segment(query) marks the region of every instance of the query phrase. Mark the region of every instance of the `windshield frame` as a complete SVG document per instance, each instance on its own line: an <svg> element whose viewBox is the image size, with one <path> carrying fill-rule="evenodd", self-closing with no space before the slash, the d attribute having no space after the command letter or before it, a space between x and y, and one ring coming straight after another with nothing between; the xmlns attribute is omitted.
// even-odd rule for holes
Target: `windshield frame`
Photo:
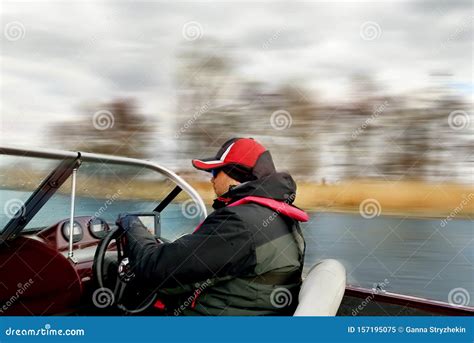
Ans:
<svg viewBox="0 0 474 343"><path fill-rule="evenodd" d="M162 166L152 162L132 158L81 152L76 152L48 149L28 149L13 147L0 146L0 155L4 155L55 159L61 161L57 167L48 175L27 200L23 209L24 213L16 218L12 218L5 226L2 230L0 236L0 244L17 236L27 225L54 194L59 188L69 177L74 169L79 169L82 162L97 162L120 165L139 166L153 171L165 176L176 184L176 186L167 197L160 202L165 204L159 208L163 210L169 202L169 196L176 196L177 189L185 191L198 206L201 219L204 219L207 215L207 209L202 199L195 189L179 176L170 170Z"/></svg>

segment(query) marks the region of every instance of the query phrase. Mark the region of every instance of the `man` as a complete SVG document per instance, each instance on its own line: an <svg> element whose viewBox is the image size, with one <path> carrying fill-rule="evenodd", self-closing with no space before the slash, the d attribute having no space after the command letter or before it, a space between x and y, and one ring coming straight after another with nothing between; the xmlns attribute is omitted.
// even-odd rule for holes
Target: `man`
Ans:
<svg viewBox="0 0 474 343"><path fill-rule="evenodd" d="M305 212L291 205L295 198L296 184L289 174L276 172L270 152L252 138L235 138L226 142L214 158L192 161L194 167L212 173L212 183L217 197L213 205L215 211L208 216L194 232L171 243L159 244L143 227L139 220L130 216L119 218L118 222L126 231L128 255L138 283L159 289L160 300L155 307L164 307L169 313L191 315L292 315L297 305L304 258L305 243L299 226L299 221L306 221L308 217Z"/></svg>

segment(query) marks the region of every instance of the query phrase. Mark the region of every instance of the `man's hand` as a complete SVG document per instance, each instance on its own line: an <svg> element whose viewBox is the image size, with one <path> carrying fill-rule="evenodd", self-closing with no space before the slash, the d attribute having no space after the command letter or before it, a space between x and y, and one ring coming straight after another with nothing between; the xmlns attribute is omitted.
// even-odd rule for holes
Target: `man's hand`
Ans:
<svg viewBox="0 0 474 343"><path fill-rule="evenodd" d="M137 216L131 214L125 213L120 213L116 221L116 225L123 229L124 231L128 231L126 230L130 229L132 223L136 220L137 220Z"/></svg>

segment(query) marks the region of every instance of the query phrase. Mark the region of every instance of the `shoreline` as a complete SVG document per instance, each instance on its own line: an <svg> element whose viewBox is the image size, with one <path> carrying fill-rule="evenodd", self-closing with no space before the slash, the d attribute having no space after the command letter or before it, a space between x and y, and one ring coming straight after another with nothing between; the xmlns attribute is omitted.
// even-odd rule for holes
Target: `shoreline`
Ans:
<svg viewBox="0 0 474 343"><path fill-rule="evenodd" d="M382 181L354 180L333 184L320 184L304 182L298 183L297 194L295 205L309 212L328 212L354 214L361 213L363 202L368 202L367 210L376 211L377 215L415 218L446 219L450 218L467 219L474 217L474 187L460 184L431 184L418 181L402 181L396 182ZM106 199L115 192L119 191L119 200L137 200L156 201L163 198L175 185L170 182L143 180L133 180L126 188L113 180L92 177L87 179L87 187L78 187L76 194L80 196L92 196L97 198ZM187 179L187 182L196 189L203 199L206 206L210 207L215 196L209 182L200 180ZM36 188L40 178L35 178L37 182L21 183L14 179L10 179L2 184L2 189L31 192ZM65 184L58 190L58 194L68 194L71 185ZM185 200L189 197L182 193L176 198L178 202Z"/></svg>
<svg viewBox="0 0 474 343"><path fill-rule="evenodd" d="M398 182L382 181L355 180L327 185L302 182L298 183L295 205L307 211L332 212L358 214L364 202L368 202L368 210L375 210L386 216L409 217L437 219L450 218L459 218L468 219L474 216L474 187L460 184L431 184L418 181L402 181ZM213 195L212 188L207 182L199 181L191 181L190 183L201 195L206 203L211 203Z"/></svg>

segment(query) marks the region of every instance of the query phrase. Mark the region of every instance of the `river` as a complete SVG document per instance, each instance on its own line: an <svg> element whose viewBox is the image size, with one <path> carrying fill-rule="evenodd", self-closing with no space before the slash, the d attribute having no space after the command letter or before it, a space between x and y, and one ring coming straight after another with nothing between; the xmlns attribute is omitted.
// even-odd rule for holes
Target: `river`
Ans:
<svg viewBox="0 0 474 343"><path fill-rule="evenodd" d="M323 213L310 213L311 220L302 226L307 244L305 263L306 270L319 260L326 258L333 258L342 262L347 270L348 284L372 288L375 283L383 283L386 291L428 298L448 302L450 293L461 290L471 306L474 306L474 279L474 245L473 241L474 233L472 221L463 219L454 219L445 223L439 219L417 219L382 215L368 220L357 214L349 214L325 212ZM198 218L184 218L180 204L172 204L162 214L162 235L172 239L184 233L190 232L199 222ZM37 227L47 225L68 217L70 203L67 195L55 195L35 217L28 227ZM117 200L100 215L109 222L114 221L118 213L152 209L157 203ZM94 199L77 197L76 215L94 215L104 203L104 199ZM28 193L2 190L0 205L11 199L27 199ZM0 220L2 227L6 220L5 213L1 213Z"/></svg>

